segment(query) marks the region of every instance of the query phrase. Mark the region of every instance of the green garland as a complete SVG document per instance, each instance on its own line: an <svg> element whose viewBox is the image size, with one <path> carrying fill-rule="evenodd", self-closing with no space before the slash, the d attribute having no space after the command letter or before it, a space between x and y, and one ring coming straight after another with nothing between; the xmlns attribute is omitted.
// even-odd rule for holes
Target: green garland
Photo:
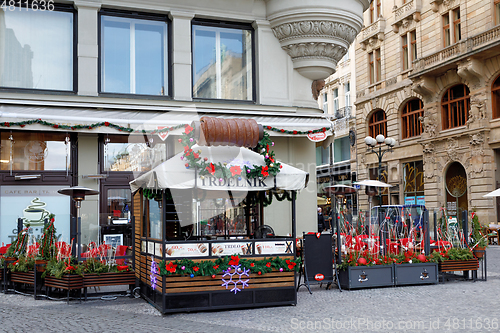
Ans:
<svg viewBox="0 0 500 333"><path fill-rule="evenodd" d="M158 201L162 200L162 194L163 190L159 189L158 190L145 188L143 190L143 196L147 198L148 199L154 199Z"/></svg>
<svg viewBox="0 0 500 333"><path fill-rule="evenodd" d="M281 163L276 160L274 152L269 148L274 145L268 133L264 132L263 138L259 142L256 149L264 158L266 166L254 165L252 167L244 166L242 170L240 166L235 166L227 167L227 163L216 163L218 164L209 163L207 157L201 158L202 150L194 151L192 149L196 142L193 127L186 125L184 133L178 140L184 147L184 154L180 158L186 161L185 166L188 169L193 167L197 168L199 174L201 179L209 175L221 179L236 178L241 181L242 171L248 179L259 178L266 178L269 176L276 176L282 167Z"/></svg>
<svg viewBox="0 0 500 333"><path fill-rule="evenodd" d="M292 271L299 272L301 261L300 257L296 259L283 259L279 257L265 258L261 260L247 259L242 259L238 256L228 256L219 258L214 261L204 260L198 262L188 259L184 259L172 261L161 261L159 264L161 276L176 275L209 276L213 277L217 274L222 274L228 270L234 263L239 264L242 269L244 268L252 272L260 275L274 271L272 270L283 271Z"/></svg>
<svg viewBox="0 0 500 333"><path fill-rule="evenodd" d="M135 130L129 127L124 127L107 121L94 123L89 125L83 124L68 125L49 122L41 119L33 119L29 120L16 122L0 122L0 127L11 127L18 126L23 128L27 125L37 124L57 129L71 130L88 129L90 130L101 127L110 127L122 132L132 133L155 134L168 132L187 126L185 124L154 130ZM313 130L306 131L290 130L281 129L270 126L264 126L267 130L279 133L299 135L324 132L328 131L325 127Z"/></svg>
<svg viewBox="0 0 500 333"><path fill-rule="evenodd" d="M290 201L292 200L290 191L284 191L284 192L280 197L279 193L275 191L271 191L269 196L267 198L265 194L264 195L262 202L264 206L265 207L269 206L272 203L273 199L273 195L280 202L286 199L286 200ZM259 198L256 196L251 196L253 197L248 197L244 200L246 200L246 204L252 206L260 202Z"/></svg>

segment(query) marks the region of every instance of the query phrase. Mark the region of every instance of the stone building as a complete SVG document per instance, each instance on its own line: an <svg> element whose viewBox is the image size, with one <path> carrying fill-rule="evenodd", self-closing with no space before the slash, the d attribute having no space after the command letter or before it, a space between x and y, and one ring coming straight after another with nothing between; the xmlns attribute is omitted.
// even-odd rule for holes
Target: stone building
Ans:
<svg viewBox="0 0 500 333"><path fill-rule="evenodd" d="M364 14L364 27L357 39L356 60L357 89L356 94L356 121L359 179L377 178L378 158L372 153L368 153L364 138L369 135L373 137L380 133L396 139L397 143L392 153L385 154L383 161L383 179L395 186L383 193L383 204L424 203L430 210L446 207L451 216L461 209L476 210L484 223L500 220L497 216L500 212L495 200L482 197L500 185L500 172L497 167L500 157L500 98L500 4L498 0L468 0L394 1L374 0ZM366 205L366 195L362 194L359 201Z"/></svg>

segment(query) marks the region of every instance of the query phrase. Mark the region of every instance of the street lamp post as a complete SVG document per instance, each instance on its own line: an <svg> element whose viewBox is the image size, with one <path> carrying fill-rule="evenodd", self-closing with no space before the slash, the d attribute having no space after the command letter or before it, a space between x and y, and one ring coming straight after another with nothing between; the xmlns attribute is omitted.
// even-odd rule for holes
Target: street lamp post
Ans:
<svg viewBox="0 0 500 333"><path fill-rule="evenodd" d="M382 182L381 168L382 170L382 159L386 152L392 152L392 148L395 146L396 140L392 138L385 138L383 134L378 134L375 138L368 136L364 139L365 143L368 147L368 151L376 154L378 158L378 180ZM382 225L383 231L382 233L383 237L383 250L384 256L386 253L386 239L385 222L384 220ZM382 223L383 218L381 212L382 210L379 208L378 213L379 223ZM379 195L379 207L382 207L382 194L380 190ZM382 151L383 142L388 148ZM378 144L378 150L375 148Z"/></svg>

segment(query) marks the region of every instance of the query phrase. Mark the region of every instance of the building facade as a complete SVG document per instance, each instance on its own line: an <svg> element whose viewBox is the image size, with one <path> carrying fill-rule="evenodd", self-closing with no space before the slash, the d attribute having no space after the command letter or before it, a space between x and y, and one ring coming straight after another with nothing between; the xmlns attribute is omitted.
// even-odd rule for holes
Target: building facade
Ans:
<svg viewBox="0 0 500 333"><path fill-rule="evenodd" d="M449 1L392 1L374 0L364 15L365 26L357 39L356 60L357 89L356 94L356 120L359 179L377 179L378 158L368 151L364 139L368 135L374 137L378 134L395 138L397 143L392 152L383 157L382 179L395 186L383 192L383 204L424 204L431 209L446 208L449 215L456 216L462 210L477 210L480 220L486 223L499 220L497 215L500 211L495 201L482 196L499 186L498 160L500 143L498 115L499 105L498 93L500 78L500 5L498 1L461 0ZM360 202L367 206L367 195L361 194Z"/></svg>
<svg viewBox="0 0 500 333"><path fill-rule="evenodd" d="M368 6L368 0L349 0L341 8L334 4L326 6L317 0L303 1L283 0L142 1L79 0L55 2L42 9L36 1L21 5L9 3L0 10L0 118L1 152L0 242L8 243L19 218L32 225L53 213L60 222L59 235L67 241L77 232L69 227L69 220L76 212L69 199L56 194L59 188L79 185L99 190L99 195L87 197L82 204L82 243L103 241L103 234L130 234L131 196L129 182L142 172L149 170L182 150L177 140L183 129L180 125L189 124L205 115L228 118L252 118L265 127L275 144L273 148L280 160L315 175L315 143L307 139L307 131L325 128L330 135L330 125L311 96L312 80L323 79L333 72L362 27L362 13ZM308 187L299 194L298 233L316 229L316 182L312 176ZM290 220L290 209L285 202L261 209L266 224ZM276 223L276 234L292 233L287 223ZM160 226L151 224L147 229L151 237L158 236Z"/></svg>

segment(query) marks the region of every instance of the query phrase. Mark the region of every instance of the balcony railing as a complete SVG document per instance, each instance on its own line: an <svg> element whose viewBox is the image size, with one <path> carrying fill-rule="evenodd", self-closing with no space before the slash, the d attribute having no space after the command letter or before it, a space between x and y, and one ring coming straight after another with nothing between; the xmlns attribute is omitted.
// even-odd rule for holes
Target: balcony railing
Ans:
<svg viewBox="0 0 500 333"><path fill-rule="evenodd" d="M426 70L437 65L451 60L459 56L461 56L481 48L486 47L490 44L492 44L500 39L500 25L489 30L464 40L425 57L417 59L413 62L413 66L414 70L411 76L415 76L420 74L419 72Z"/></svg>
<svg viewBox="0 0 500 333"><path fill-rule="evenodd" d="M421 21L420 20L420 14L422 5L421 4L421 0L411 0L405 4L400 7L395 7L393 11L394 13L395 21L392 25L394 33L399 33L399 27L403 25L406 21L413 20L417 22Z"/></svg>
<svg viewBox="0 0 500 333"><path fill-rule="evenodd" d="M335 119L346 118L350 117L351 113L351 106L347 106L339 109L334 112Z"/></svg>

